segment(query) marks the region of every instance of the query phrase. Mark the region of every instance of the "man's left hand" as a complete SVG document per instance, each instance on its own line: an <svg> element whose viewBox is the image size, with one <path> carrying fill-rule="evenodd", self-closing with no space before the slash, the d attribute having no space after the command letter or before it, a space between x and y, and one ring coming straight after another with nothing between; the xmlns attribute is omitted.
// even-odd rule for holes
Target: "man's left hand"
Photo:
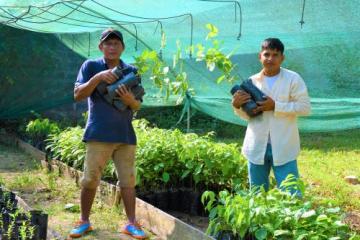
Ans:
<svg viewBox="0 0 360 240"><path fill-rule="evenodd" d="M134 96L131 91L129 91L125 85L120 85L115 91L119 96L121 100L125 105L130 106L136 102L136 100Z"/></svg>
<svg viewBox="0 0 360 240"><path fill-rule="evenodd" d="M275 109L275 103L273 99L271 97L267 96L266 95L266 99L267 100L263 101L256 102L258 106L259 107L257 107L252 111L255 113L261 112L264 111L271 111Z"/></svg>

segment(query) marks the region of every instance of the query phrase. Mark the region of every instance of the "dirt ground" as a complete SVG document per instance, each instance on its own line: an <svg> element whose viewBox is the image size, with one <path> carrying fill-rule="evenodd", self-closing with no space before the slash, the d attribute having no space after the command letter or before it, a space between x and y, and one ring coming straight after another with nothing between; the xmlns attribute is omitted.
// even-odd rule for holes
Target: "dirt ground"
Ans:
<svg viewBox="0 0 360 240"><path fill-rule="evenodd" d="M25 201L31 208L42 210L47 213L49 218L48 227L58 233L60 236L52 239L69 239L67 236L72 227L73 223L79 218L79 196L80 190L72 180L57 176L52 173L48 173L42 169L39 163L28 155L13 146L4 145L0 143L0 184L4 184L7 188L13 191ZM94 203L92 211L91 220L95 230L81 239L99 239L103 240L122 239L127 240L132 238L118 232L126 222L126 218L121 207L117 208L108 205L97 197ZM66 204L74 204L73 208L65 209ZM149 233L151 239L157 239L154 235Z"/></svg>
<svg viewBox="0 0 360 240"><path fill-rule="evenodd" d="M353 211L346 214L345 222L349 225L351 229L360 233L360 211Z"/></svg>

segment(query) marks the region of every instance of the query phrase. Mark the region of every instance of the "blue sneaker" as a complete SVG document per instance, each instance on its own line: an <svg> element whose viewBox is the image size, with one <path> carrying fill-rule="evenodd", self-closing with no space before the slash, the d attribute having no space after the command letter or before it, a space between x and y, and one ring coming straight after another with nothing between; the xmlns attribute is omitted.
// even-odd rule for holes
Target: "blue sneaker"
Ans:
<svg viewBox="0 0 360 240"><path fill-rule="evenodd" d="M145 233L141 228L141 227L138 223L132 224L134 223L130 223L126 225L122 231L122 233L127 234L133 237L133 238L140 239L146 239L147 237Z"/></svg>
<svg viewBox="0 0 360 240"><path fill-rule="evenodd" d="M71 231L69 235L69 237L73 238L77 238L81 237L85 234L93 230L93 228L89 222L84 222L80 220L75 223L75 226Z"/></svg>

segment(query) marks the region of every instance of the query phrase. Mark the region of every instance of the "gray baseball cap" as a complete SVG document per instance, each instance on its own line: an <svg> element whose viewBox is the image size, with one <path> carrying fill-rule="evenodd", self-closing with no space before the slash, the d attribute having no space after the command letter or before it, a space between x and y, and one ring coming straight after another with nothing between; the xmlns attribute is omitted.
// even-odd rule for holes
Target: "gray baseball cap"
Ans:
<svg viewBox="0 0 360 240"><path fill-rule="evenodd" d="M123 36L121 32L117 30L110 28L102 32L100 40L100 44L101 43L110 37L115 37L119 39L122 44L123 48L125 48L125 45L123 40Z"/></svg>

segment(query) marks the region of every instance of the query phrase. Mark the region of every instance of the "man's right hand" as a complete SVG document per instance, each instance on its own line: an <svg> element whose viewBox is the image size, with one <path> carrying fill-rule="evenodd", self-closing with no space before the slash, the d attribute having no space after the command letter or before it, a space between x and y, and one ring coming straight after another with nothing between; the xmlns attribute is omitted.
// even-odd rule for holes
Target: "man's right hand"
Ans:
<svg viewBox="0 0 360 240"><path fill-rule="evenodd" d="M98 79L98 82L102 81L108 84L110 84L114 83L117 79L117 78L112 72L111 74L111 69L107 69L109 70L105 70L100 72L96 74L96 78Z"/></svg>
<svg viewBox="0 0 360 240"><path fill-rule="evenodd" d="M250 94L249 94L244 91L239 90L233 95L232 102L233 107L238 108L238 109L245 103L249 101L250 101L251 97Z"/></svg>
<svg viewBox="0 0 360 240"><path fill-rule="evenodd" d="M109 69L100 72L96 74L87 82L83 84L79 85L77 85L74 89L74 99L77 101L83 100L91 95L96 87L102 82L105 82L106 84L110 84L116 81L117 77L113 74L111 73L111 69Z"/></svg>

